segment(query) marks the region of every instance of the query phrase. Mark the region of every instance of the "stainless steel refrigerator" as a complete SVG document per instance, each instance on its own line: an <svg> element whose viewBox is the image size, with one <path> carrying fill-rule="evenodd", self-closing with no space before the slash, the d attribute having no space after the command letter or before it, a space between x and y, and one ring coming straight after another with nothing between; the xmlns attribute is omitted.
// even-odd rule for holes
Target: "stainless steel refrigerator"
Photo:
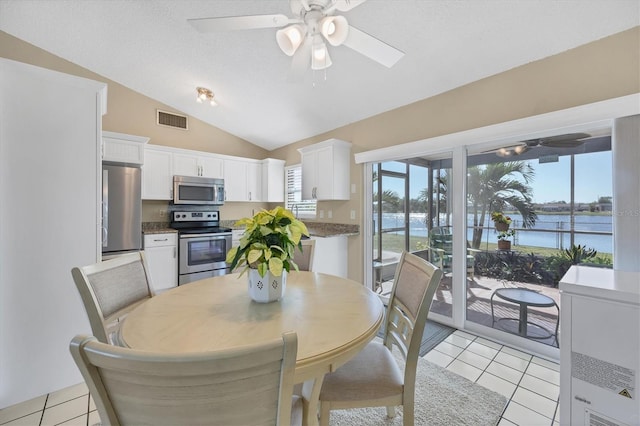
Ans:
<svg viewBox="0 0 640 426"><path fill-rule="evenodd" d="M116 254L122 252L142 250L141 217L141 168L114 164L103 163L102 170L102 254Z"/></svg>

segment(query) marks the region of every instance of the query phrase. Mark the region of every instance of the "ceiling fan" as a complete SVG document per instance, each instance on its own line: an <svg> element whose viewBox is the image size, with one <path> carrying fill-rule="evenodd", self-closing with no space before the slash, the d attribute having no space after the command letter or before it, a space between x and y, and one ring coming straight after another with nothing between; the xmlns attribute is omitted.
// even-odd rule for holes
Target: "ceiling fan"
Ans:
<svg viewBox="0 0 640 426"><path fill-rule="evenodd" d="M365 2L367 0L289 0L293 18L282 14L264 15L253 15L191 19L187 20L195 29L201 32L244 30L266 28L281 28L276 33L276 40L281 50L287 55L293 57L292 68L297 72L311 67L314 71L328 68L332 63L325 41L334 46L344 45L389 68L404 56L403 52L372 36L348 24L347 19L341 15L335 15L335 11L346 12Z"/></svg>
<svg viewBox="0 0 640 426"><path fill-rule="evenodd" d="M493 150L485 151L486 152L495 152L495 154L501 157L508 157L522 154L530 150L531 148L540 146L544 147L559 148L572 148L577 147L585 143L585 139L591 137L591 135L586 133L573 133L567 134L526 140L514 145Z"/></svg>

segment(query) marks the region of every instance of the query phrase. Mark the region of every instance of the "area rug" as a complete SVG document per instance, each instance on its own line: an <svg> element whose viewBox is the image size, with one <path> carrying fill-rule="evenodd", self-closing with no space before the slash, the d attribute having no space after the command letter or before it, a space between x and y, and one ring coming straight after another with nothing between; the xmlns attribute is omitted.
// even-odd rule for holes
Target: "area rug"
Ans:
<svg viewBox="0 0 640 426"><path fill-rule="evenodd" d="M467 379L428 361L423 358L419 358L417 367L415 401L415 425L452 425L495 426L499 421L508 400L504 396L472 382ZM396 407L396 415L393 419L386 417L386 407L343 410L331 410L330 421L330 426L377 425L402 425L402 407ZM403 364L401 358L394 350L394 354L402 367Z"/></svg>

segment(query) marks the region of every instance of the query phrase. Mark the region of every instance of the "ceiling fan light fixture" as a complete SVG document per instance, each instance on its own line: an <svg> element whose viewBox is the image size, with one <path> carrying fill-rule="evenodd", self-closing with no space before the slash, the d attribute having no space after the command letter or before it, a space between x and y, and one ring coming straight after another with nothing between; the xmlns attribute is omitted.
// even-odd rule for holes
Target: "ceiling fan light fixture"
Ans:
<svg viewBox="0 0 640 426"><path fill-rule="evenodd" d="M314 70L320 70L325 69L332 65L332 62L327 48L324 42L315 40L312 47L312 53L311 68Z"/></svg>
<svg viewBox="0 0 640 426"><path fill-rule="evenodd" d="M294 54L302 42L306 31L300 24L293 24L276 32L276 40L279 47L286 55L291 56Z"/></svg>
<svg viewBox="0 0 640 426"><path fill-rule="evenodd" d="M349 29L349 25L346 19L342 16L325 16L320 23L320 32L332 46L338 46L344 43L348 35Z"/></svg>

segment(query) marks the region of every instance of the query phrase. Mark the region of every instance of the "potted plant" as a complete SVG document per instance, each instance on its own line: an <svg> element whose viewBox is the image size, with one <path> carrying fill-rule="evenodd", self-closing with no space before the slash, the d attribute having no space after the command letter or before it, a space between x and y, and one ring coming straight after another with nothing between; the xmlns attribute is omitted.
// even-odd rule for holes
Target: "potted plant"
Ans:
<svg viewBox="0 0 640 426"><path fill-rule="evenodd" d="M504 232L508 230L512 220L510 217L505 215L501 212L491 212L491 218L494 222L494 225L497 231Z"/></svg>
<svg viewBox="0 0 640 426"><path fill-rule="evenodd" d="M509 238L515 235L515 230L511 229L513 230L508 230L500 232L498 235L498 249L501 250L510 250L511 248L511 242Z"/></svg>
<svg viewBox="0 0 640 426"><path fill-rule="evenodd" d="M251 218L243 218L236 222L235 226L245 226L245 230L238 246L234 247L228 252L226 260L230 265L230 271L243 266L240 276L248 271L249 293L252 298L259 302L268 302L279 300L282 296L286 287L286 275L291 269L299 270L293 259L296 247L302 251L301 239L303 235L308 236L308 231L304 223L296 219L291 211L277 206L274 210L261 210Z"/></svg>

